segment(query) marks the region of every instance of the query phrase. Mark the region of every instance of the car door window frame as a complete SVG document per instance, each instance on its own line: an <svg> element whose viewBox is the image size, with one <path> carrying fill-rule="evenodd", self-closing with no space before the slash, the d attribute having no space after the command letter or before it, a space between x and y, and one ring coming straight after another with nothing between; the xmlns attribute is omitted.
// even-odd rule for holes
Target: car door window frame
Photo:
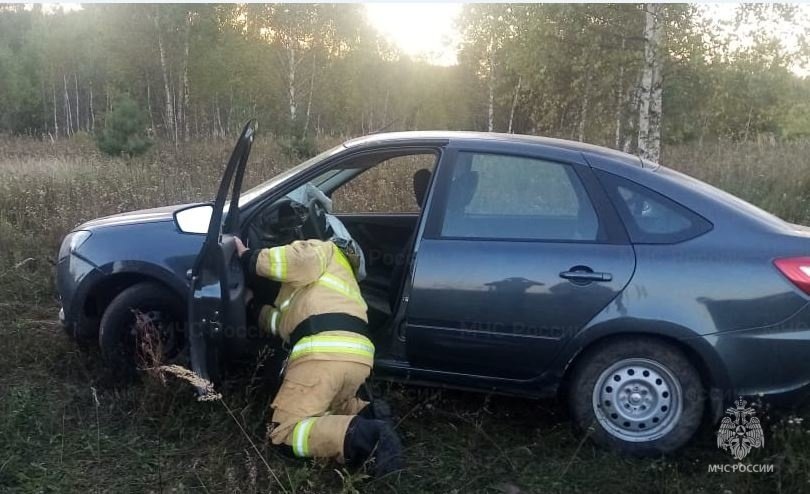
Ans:
<svg viewBox="0 0 810 494"><path fill-rule="evenodd" d="M364 167L352 168L346 168L342 170L356 170L356 172L338 184L333 184L331 179L327 181L329 190L327 194L330 198L337 191L362 175L380 166L384 166L388 160L411 156L433 156L433 162L428 170L432 173L427 185L426 198L434 181L435 173L442 156L442 148L438 147L409 147L407 148L395 148L385 149L389 152L393 152L402 151L401 155L398 153L393 156L387 157L372 165ZM384 211L368 212L364 211L350 212L335 212L341 216L350 216L354 215L371 216L375 215L384 216L393 216L397 215L408 216L420 216L424 210L427 203L427 198L424 205L420 206L417 211L394 211L388 212ZM342 164L337 162L334 167L335 169ZM379 151L375 154L389 154Z"/></svg>
<svg viewBox="0 0 810 494"><path fill-rule="evenodd" d="M662 245L672 245L684 242L701 236L713 229L713 223L703 216L688 207L661 193L625 177L599 169L594 174L602 186L607 196L612 202L633 244ZM625 198L620 195L619 188L625 188L631 192L647 198L658 203L665 208L688 221L689 227L680 231L661 233L645 231L638 222L634 214L630 209Z"/></svg>
<svg viewBox="0 0 810 494"><path fill-rule="evenodd" d="M483 149L470 146L448 147L445 151L445 156L438 162L433 187L433 200L428 202L427 220L422 236L427 239L518 242L598 244L625 244L629 243L626 231L612 204L605 194L591 168L586 164L544 155L543 153L522 152L503 149ZM597 238L593 240L494 237L460 237L443 235L442 232L453 173L459 162L459 156L463 153L479 154L528 159L552 163L571 167L580 181L596 215L598 223Z"/></svg>
<svg viewBox="0 0 810 494"><path fill-rule="evenodd" d="M435 170L439 168L447 143L446 139L430 142L386 144L360 150L352 149L329 155L325 158L323 162L312 164L311 168L303 171L265 192L243 208L240 217L240 227L243 232L256 216L298 187L331 170L335 170L347 163L368 156L384 154L397 151L410 152L417 154L435 153L437 157L434 167L434 173L428 186L430 191L435 181ZM344 184L352 180L363 171L359 171L349 177L337 183L339 173L325 180L319 187L325 193L330 197L332 192ZM421 212L412 214L424 215L429 199Z"/></svg>

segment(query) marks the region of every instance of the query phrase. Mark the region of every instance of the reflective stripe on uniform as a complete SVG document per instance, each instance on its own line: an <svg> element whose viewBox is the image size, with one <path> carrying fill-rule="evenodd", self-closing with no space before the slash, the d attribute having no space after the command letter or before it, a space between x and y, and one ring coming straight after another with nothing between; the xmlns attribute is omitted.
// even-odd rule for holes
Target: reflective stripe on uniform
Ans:
<svg viewBox="0 0 810 494"><path fill-rule="evenodd" d="M327 261L323 252L322 252L320 248L316 248L315 251L320 263L320 272L322 273L326 271L327 263Z"/></svg>
<svg viewBox="0 0 810 494"><path fill-rule="evenodd" d="M329 288L354 300L366 308L366 304L359 291L354 288L351 284L338 277L328 273L326 273L316 282L320 285Z"/></svg>
<svg viewBox="0 0 810 494"><path fill-rule="evenodd" d="M350 263L344 253L334 244L333 245L334 254L333 256L337 261L342 266L347 270L349 274L354 275L354 271Z"/></svg>
<svg viewBox="0 0 810 494"><path fill-rule="evenodd" d="M261 318L260 325L265 331L269 329L273 335L277 335L277 321L279 312L276 308L268 306L266 309L261 312L260 317Z"/></svg>
<svg viewBox="0 0 810 494"><path fill-rule="evenodd" d="M269 271L272 278L281 281L285 281L286 279L287 264L285 247L278 247L270 249L269 264Z"/></svg>
<svg viewBox="0 0 810 494"><path fill-rule="evenodd" d="M290 361L294 360L303 356L316 353L338 353L361 356L373 359L375 348L372 342L367 338L363 336L342 336L320 335L314 335L308 337L302 338L293 348L290 354Z"/></svg>
<svg viewBox="0 0 810 494"><path fill-rule="evenodd" d="M294 454L299 457L309 457L309 443L308 445L309 434L316 418L308 418L298 422L294 428L292 439L292 446Z"/></svg>
<svg viewBox="0 0 810 494"><path fill-rule="evenodd" d="M280 313L277 309L273 308L271 312L270 319L270 324L271 334L276 335L278 331L278 321Z"/></svg>

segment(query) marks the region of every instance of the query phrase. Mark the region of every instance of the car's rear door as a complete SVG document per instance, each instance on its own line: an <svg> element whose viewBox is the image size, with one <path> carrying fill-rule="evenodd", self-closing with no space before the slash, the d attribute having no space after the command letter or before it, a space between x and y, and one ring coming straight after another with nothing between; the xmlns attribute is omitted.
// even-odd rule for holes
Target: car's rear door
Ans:
<svg viewBox="0 0 810 494"><path fill-rule="evenodd" d="M589 168L578 153L537 146L477 145L473 143L452 145L440 166L424 234L418 248L406 317L406 351L410 367L515 379L528 379L544 372L564 343L617 296L632 276L636 259L619 220Z"/></svg>
<svg viewBox="0 0 810 494"><path fill-rule="evenodd" d="M237 335L246 329L244 296L246 284L236 249L235 236L237 232L239 211L238 204L241 187L247 161L255 134L255 125L250 121L244 128L229 160L217 193L205 241L190 273L189 324L189 338L192 369L201 377L216 382L220 376L220 358L226 339ZM224 208L230 190L231 196L226 217Z"/></svg>

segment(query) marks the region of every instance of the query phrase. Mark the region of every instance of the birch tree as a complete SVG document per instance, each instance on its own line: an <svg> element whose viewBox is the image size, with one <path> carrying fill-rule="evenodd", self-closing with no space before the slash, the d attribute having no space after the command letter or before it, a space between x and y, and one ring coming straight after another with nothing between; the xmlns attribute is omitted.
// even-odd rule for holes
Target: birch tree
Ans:
<svg viewBox="0 0 810 494"><path fill-rule="evenodd" d="M638 150L641 157L654 162L659 161L660 153L662 94L662 68L663 64L662 43L663 32L662 21L664 5L659 4L646 4L644 8L645 12L644 43L644 63L642 71L639 99L638 126Z"/></svg>
<svg viewBox="0 0 810 494"><path fill-rule="evenodd" d="M161 26L160 19L161 7L156 5L153 17L155 29L155 33L159 51L160 61L160 65L164 88L164 106L165 110L164 117L164 122L168 133L176 144L178 140L177 135L176 115L175 114L173 92L171 88L171 78L167 61L166 48L164 42L164 35Z"/></svg>

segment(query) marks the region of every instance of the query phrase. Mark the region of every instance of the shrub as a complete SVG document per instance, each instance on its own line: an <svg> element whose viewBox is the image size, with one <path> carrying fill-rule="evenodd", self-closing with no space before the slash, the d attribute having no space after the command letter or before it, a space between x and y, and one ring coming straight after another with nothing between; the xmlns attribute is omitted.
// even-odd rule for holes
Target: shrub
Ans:
<svg viewBox="0 0 810 494"><path fill-rule="evenodd" d="M128 157L136 156L144 153L151 147L152 143L147 134L145 115L130 96L125 94L117 98L111 111L107 114L104 129L96 138L97 147L104 153L115 156L124 155Z"/></svg>
<svg viewBox="0 0 810 494"><path fill-rule="evenodd" d="M307 136L294 135L282 139L279 144L286 157L295 160L309 159L318 153L318 148L314 138Z"/></svg>

